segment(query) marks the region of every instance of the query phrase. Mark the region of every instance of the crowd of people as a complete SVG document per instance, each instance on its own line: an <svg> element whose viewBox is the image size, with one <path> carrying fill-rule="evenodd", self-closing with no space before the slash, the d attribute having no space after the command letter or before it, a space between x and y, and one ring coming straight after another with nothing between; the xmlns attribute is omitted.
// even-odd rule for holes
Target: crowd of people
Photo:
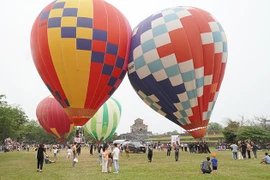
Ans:
<svg viewBox="0 0 270 180"><path fill-rule="evenodd" d="M239 142L231 144L229 147L231 148L232 152L232 158L236 160L239 159L250 159L251 157L251 152L253 152L254 158L257 159L257 155L258 147L256 143L252 141L239 141Z"/></svg>
<svg viewBox="0 0 270 180"><path fill-rule="evenodd" d="M108 144L104 143L106 144L91 144L88 146L90 151L90 156L92 156L94 151L97 149L98 155L99 164L102 166L102 173L111 173L112 171L112 164L114 164L114 173L118 173L119 169L119 162L120 150L118 146L118 144ZM75 167L75 164L79 161L79 157L81 152L81 145L78 143L74 142L74 143L72 146L71 151L69 151L70 147L68 147L68 155L67 157L69 160L70 156L70 152L72 152L73 156L72 167Z"/></svg>
<svg viewBox="0 0 270 180"><path fill-rule="evenodd" d="M15 150L32 151L37 151L37 172L42 172L43 168L43 163L48 164L57 163L57 154L61 151L66 151L66 157L67 161L71 161L71 166L74 168L78 162L82 147L89 148L90 156L93 156L95 151L97 152L98 160L99 164L102 168L102 173L111 173L114 169L114 173L119 173L119 159L121 155L125 153L128 160L130 151L128 145L122 146L122 144L97 144L93 143L87 144L83 144L75 142L72 144L59 144L55 145L51 144L38 144L30 145L26 144L22 145L9 141L9 145L14 147ZM197 154L209 154L213 157L207 156L201 165L201 172L204 174L215 172L217 172L218 162L216 154L211 154L207 142L202 142L182 144L176 142L174 143L169 143L165 144L157 143L150 144L152 143L145 144L147 149L147 159L150 163L153 161L154 151L167 151L166 154L167 156L171 156L172 152L174 153L175 161L179 161L179 157L181 152L187 152ZM244 159L251 159L253 155L256 160L257 156L258 147L256 143L251 141L246 141L242 142L241 141L229 145L226 147L231 149L233 160ZM267 152L260 162L262 164L270 164L270 157ZM51 159L47 152L51 152L54 159Z"/></svg>

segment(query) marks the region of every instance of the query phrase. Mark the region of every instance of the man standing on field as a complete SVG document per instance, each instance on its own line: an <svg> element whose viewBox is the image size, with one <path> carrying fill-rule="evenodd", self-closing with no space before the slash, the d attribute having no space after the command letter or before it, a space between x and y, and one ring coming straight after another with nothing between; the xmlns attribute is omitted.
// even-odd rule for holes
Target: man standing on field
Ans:
<svg viewBox="0 0 270 180"><path fill-rule="evenodd" d="M119 169L119 157L120 151L118 147L117 148L117 143L115 143L114 146L113 153L112 151L113 156L113 160L115 171L114 173L118 173Z"/></svg>
<svg viewBox="0 0 270 180"><path fill-rule="evenodd" d="M230 146L232 150L232 155L234 160L237 160L237 154L238 146L235 144L234 144L230 145Z"/></svg>

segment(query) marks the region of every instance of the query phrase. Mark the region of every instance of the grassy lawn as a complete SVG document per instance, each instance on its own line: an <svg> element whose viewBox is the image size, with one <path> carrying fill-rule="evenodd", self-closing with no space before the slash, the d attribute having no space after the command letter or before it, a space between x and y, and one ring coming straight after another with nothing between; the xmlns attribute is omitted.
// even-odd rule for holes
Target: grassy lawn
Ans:
<svg viewBox="0 0 270 180"><path fill-rule="evenodd" d="M16 152L0 153L0 180L19 179L31 180L40 179L48 179L67 180L72 179L81 180L85 179L90 180L115 180L161 180L172 179L191 180L205 179L209 180L213 179L224 180L232 179L237 180L255 180L270 179L270 165L263 165L259 164L261 158L264 154L264 151L258 151L258 159L238 160L232 160L230 151L218 151L211 149L217 156L219 163L218 172L215 174L201 174L199 170L201 162L205 159L206 154L191 154L187 152L180 152L180 162L175 162L173 154L167 158L166 152L158 151L154 151L153 162L149 164L145 153L136 154L130 153L130 161L126 157L124 153L119 162L120 166L120 170L119 174L109 173L111 174L102 174L101 167L98 163L97 153L90 157L88 150L84 149L75 168L71 168L71 161L67 162L65 158L66 152L63 151L58 154L58 161L54 164L44 164L43 173L36 172L36 152ZM53 157L53 153L49 152L49 156Z"/></svg>

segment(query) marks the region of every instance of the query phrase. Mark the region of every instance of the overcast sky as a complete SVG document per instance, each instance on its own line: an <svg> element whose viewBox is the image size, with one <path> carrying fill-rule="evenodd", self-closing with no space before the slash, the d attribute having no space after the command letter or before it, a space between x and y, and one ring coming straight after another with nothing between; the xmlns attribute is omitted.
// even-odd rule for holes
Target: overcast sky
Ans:
<svg viewBox="0 0 270 180"><path fill-rule="evenodd" d="M270 15L270 0L174 0L105 0L120 10L127 18L133 28L141 21L150 15L166 8L178 6L193 6L206 10L216 17L223 27L226 33L228 42L228 51L229 55L225 75L217 102L214 108L210 122L215 122L224 123L225 118L239 119L241 115L250 120L255 116L264 116L270 118L270 61L269 57L270 45L270 27L269 23ZM1 36L0 45L0 94L6 94L8 103L20 105L30 119L36 119L35 111L38 103L50 93L39 76L32 60L30 46L30 34L32 25L37 15L51 0L6 0L1 2L1 7L0 15L1 25L0 32ZM162 133L175 130L181 131L181 128L154 111L141 100L130 85L127 75L124 80L113 96L122 104L123 112L118 128L115 132L120 133L129 132L131 126L136 118L142 118L148 126L148 130L157 133Z"/></svg>

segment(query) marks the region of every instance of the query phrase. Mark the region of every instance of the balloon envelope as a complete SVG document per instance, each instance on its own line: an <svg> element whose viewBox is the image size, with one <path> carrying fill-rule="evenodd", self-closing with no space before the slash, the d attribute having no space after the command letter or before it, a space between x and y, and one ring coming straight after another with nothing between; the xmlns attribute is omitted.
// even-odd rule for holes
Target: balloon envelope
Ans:
<svg viewBox="0 0 270 180"><path fill-rule="evenodd" d="M32 28L31 39L31 46L32 56L36 67L43 81L52 94L59 102L76 126L82 126L94 115L99 108L116 90L122 81L126 73L130 41L132 32L129 23L122 13L114 7L105 1L101 0L56 0L43 9L36 19Z"/></svg>
<svg viewBox="0 0 270 180"><path fill-rule="evenodd" d="M73 122L70 119L65 112L62 107L58 102L53 96L49 96L42 100L38 105L36 111L36 115L39 122L42 127L49 133L55 136L61 142L65 141L68 137L72 130L74 126Z"/></svg>
<svg viewBox="0 0 270 180"><path fill-rule="evenodd" d="M95 139L100 140L100 141L105 140L113 135L119 123L121 115L121 106L119 102L115 99L114 98L110 98L105 102L97 112L84 126L84 127L88 133L92 134L95 138Z"/></svg>
<svg viewBox="0 0 270 180"><path fill-rule="evenodd" d="M153 109L170 120L188 131L193 137L198 138L203 137L216 101L224 74L227 58L227 40L223 29L220 23L209 13L203 10L193 7L177 7L173 8L169 8L154 14L142 21L133 31L128 69L129 79L134 89L143 101Z"/></svg>

